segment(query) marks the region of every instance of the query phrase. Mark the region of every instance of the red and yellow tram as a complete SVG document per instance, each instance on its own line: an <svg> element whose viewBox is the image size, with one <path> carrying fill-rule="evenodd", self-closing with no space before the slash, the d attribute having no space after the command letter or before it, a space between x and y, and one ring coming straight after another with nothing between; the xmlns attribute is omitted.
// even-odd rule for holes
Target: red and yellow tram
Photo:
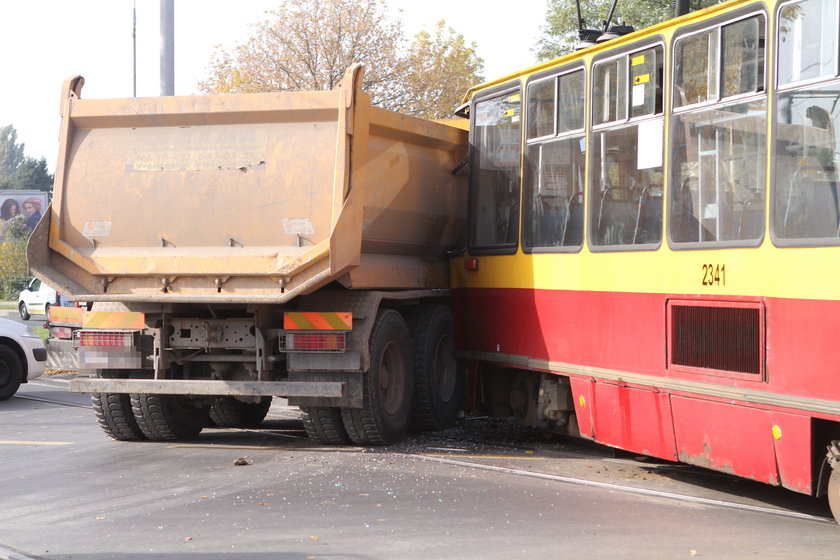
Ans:
<svg viewBox="0 0 840 560"><path fill-rule="evenodd" d="M515 413L522 421L643 454L694 464L814 495L827 494L836 518L840 511L840 363L834 350L840 335L840 38L840 9L836 0L733 0L580 51L475 88L468 93L471 149L469 229L466 254L453 260L453 292L458 332L458 356L467 363L475 395L488 413Z"/></svg>

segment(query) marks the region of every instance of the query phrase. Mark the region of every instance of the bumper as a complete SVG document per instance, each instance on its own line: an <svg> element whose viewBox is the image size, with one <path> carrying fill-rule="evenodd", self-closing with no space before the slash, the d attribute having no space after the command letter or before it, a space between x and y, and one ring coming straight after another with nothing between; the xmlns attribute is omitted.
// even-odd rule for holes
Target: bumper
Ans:
<svg viewBox="0 0 840 560"><path fill-rule="evenodd" d="M24 351L27 361L27 381L39 377L44 373L47 356L46 349L43 342L40 338L34 338L24 337L22 341Z"/></svg>

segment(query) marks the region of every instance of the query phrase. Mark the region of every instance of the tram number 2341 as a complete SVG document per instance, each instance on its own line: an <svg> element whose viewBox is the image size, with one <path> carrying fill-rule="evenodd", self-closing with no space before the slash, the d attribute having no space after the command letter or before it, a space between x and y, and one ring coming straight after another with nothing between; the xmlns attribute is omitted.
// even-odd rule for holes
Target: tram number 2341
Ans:
<svg viewBox="0 0 840 560"><path fill-rule="evenodd" d="M702 264L702 286L726 286L726 273L724 264Z"/></svg>

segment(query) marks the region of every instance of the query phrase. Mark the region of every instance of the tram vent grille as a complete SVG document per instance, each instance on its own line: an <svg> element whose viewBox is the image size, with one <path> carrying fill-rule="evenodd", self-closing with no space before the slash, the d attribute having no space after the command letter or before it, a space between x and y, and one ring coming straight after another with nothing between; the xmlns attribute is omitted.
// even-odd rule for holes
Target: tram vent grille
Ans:
<svg viewBox="0 0 840 560"><path fill-rule="evenodd" d="M762 325L760 309L756 307L740 307L685 305L671 305L671 364L678 366L753 374L761 374L762 350Z"/></svg>

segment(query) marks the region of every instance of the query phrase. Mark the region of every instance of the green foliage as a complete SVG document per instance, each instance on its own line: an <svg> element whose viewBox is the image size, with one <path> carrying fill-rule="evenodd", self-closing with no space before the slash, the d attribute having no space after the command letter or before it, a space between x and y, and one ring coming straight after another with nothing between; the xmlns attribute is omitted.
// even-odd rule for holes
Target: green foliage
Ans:
<svg viewBox="0 0 840 560"><path fill-rule="evenodd" d="M35 190L50 192L53 185L53 175L49 173L46 158L36 159L24 155L24 143L17 143L17 131L12 125L0 128L0 190Z"/></svg>
<svg viewBox="0 0 840 560"><path fill-rule="evenodd" d="M537 43L535 52L539 60L545 61L570 53L578 39L578 24L575 0L548 0L546 18L546 22L542 29L542 35ZM610 25L619 23L631 25L637 30L668 20L674 16L673 0L619 0ZM602 30L612 4L612 0L581 0L581 11L585 28ZM716 4L723 0L690 0L690 6L692 11Z"/></svg>
<svg viewBox="0 0 840 560"><path fill-rule="evenodd" d="M17 132L12 125L8 125L0 129L0 177L7 177L13 174L24 157L24 144L17 144Z"/></svg>
<svg viewBox="0 0 840 560"><path fill-rule="evenodd" d="M9 300L16 300L19 292L25 288L28 282L29 278L27 274L26 243L26 238L11 241L0 242L0 268L3 272L3 276L0 279L0 299Z"/></svg>
<svg viewBox="0 0 840 560"><path fill-rule="evenodd" d="M4 225L7 239L11 241L26 242L32 230L26 225L26 216L23 214L19 214L7 221Z"/></svg>

